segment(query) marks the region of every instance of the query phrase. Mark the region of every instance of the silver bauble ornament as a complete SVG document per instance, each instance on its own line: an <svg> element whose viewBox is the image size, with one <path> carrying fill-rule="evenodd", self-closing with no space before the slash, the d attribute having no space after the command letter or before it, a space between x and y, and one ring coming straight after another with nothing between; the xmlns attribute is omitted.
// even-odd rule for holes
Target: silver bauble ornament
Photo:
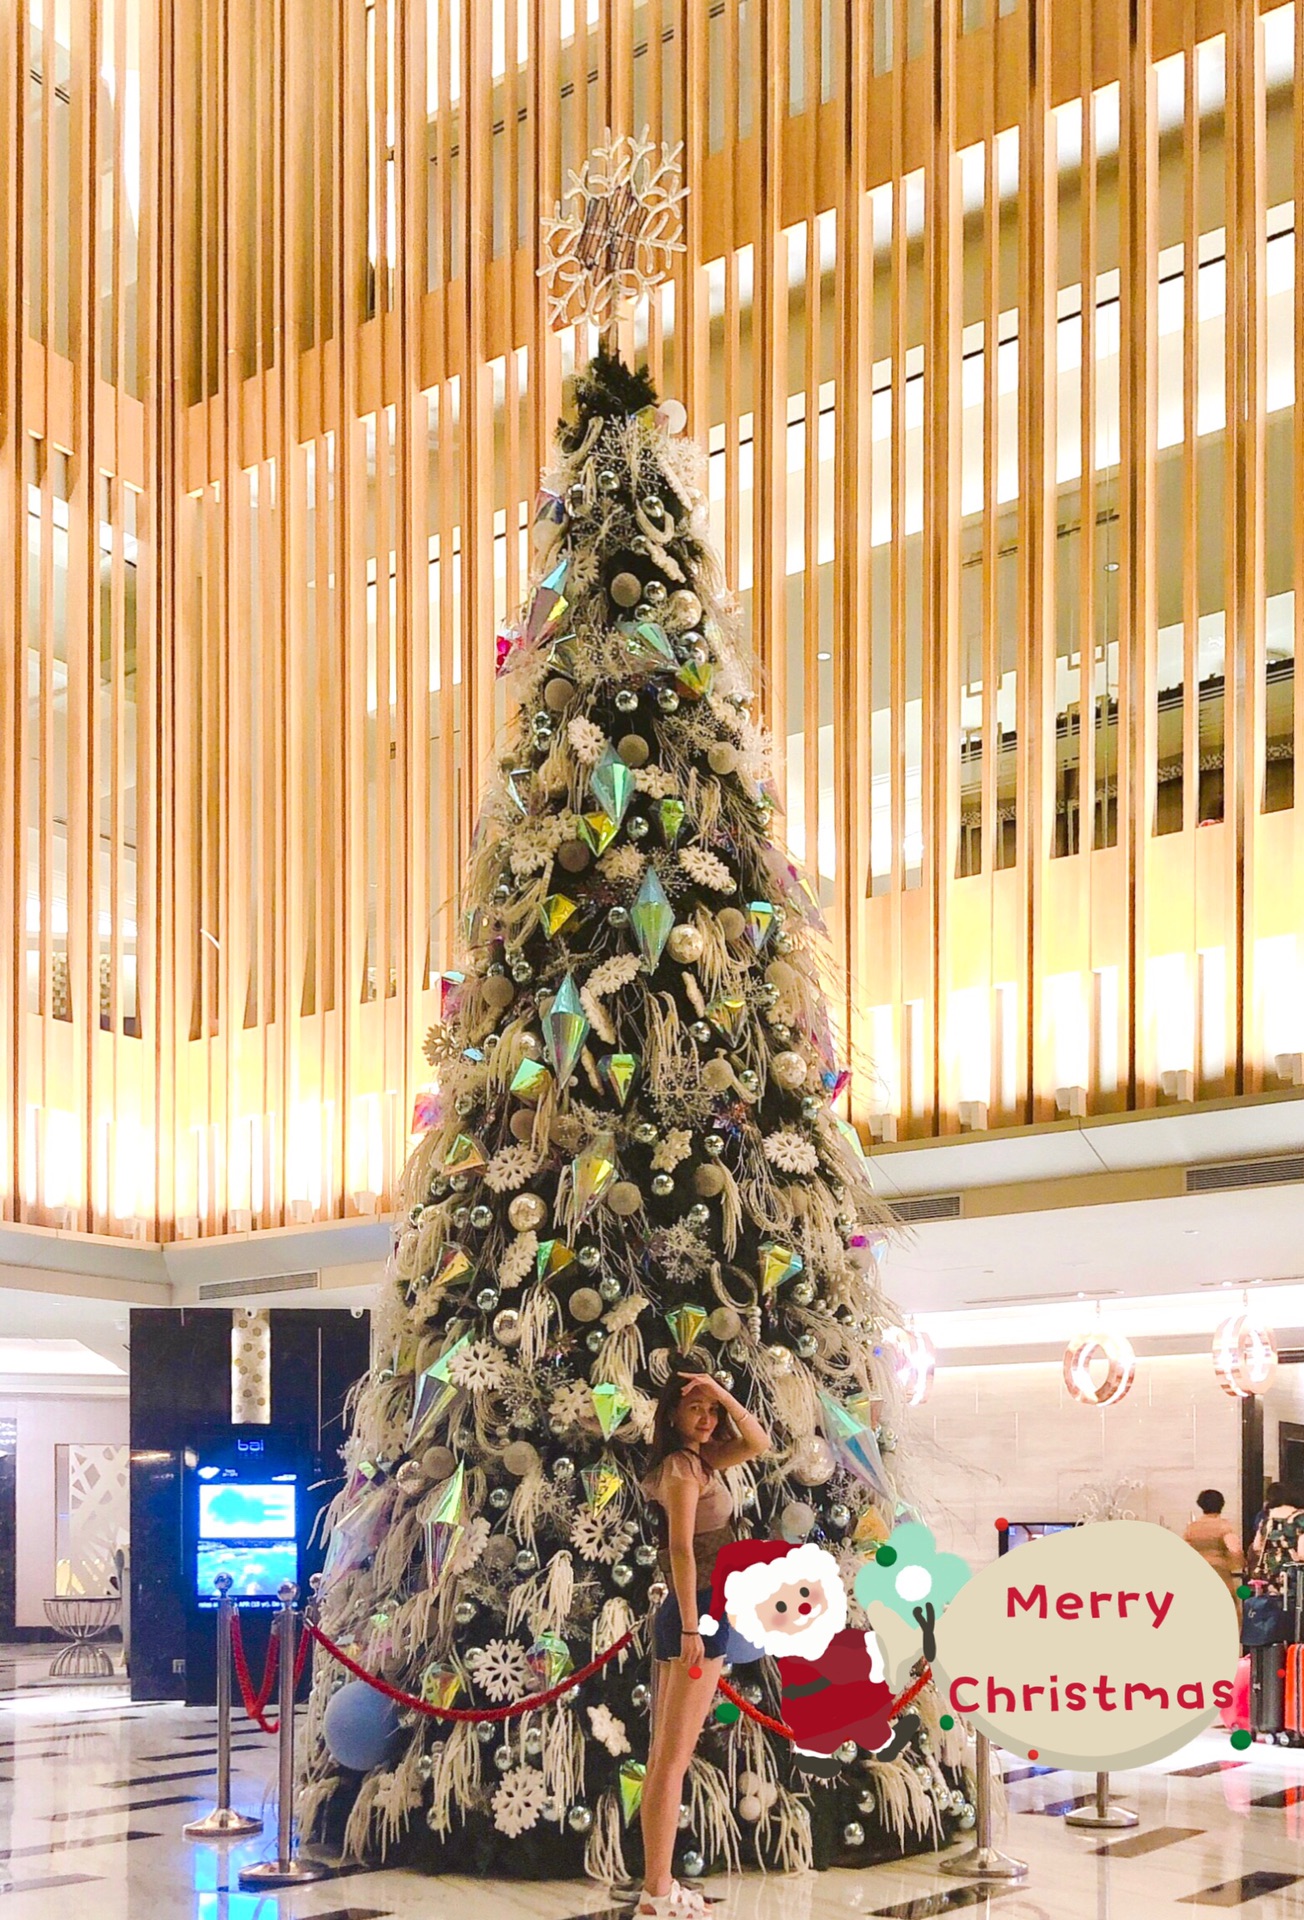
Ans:
<svg viewBox="0 0 1304 1920"><path fill-rule="evenodd" d="M602 1301L608 1304L613 1304L622 1297L622 1289L621 1282L613 1276L605 1276L599 1284L598 1292Z"/></svg>
<svg viewBox="0 0 1304 1920"><path fill-rule="evenodd" d="M574 1461L569 1456L561 1455L552 1464L552 1471L554 1479L561 1482L567 1482L573 1478L575 1471Z"/></svg>
<svg viewBox="0 0 1304 1920"><path fill-rule="evenodd" d="M578 1250L577 1257L580 1264L586 1271L591 1272L597 1269L601 1262L601 1248L595 1244L590 1243L583 1246Z"/></svg>
<svg viewBox="0 0 1304 1920"><path fill-rule="evenodd" d="M616 693L614 703L618 711L627 714L636 711L639 703L639 695L631 689L621 689Z"/></svg>
<svg viewBox="0 0 1304 1920"><path fill-rule="evenodd" d="M476 1724L475 1732L477 1740L483 1745L492 1744L499 1736L499 1728L496 1722L481 1722Z"/></svg>
<svg viewBox="0 0 1304 1920"><path fill-rule="evenodd" d="M674 1179L669 1173L660 1172L653 1175L650 1183L653 1194L659 1197L666 1197L674 1192Z"/></svg>
<svg viewBox="0 0 1304 1920"><path fill-rule="evenodd" d="M845 1824L842 1831L843 1843L849 1847L861 1847L865 1841L865 1827L858 1821L853 1821Z"/></svg>
<svg viewBox="0 0 1304 1920"><path fill-rule="evenodd" d="M522 1741L523 1749L527 1756L536 1757L542 1752L544 1736L542 1730L537 1727L529 1727L524 1734Z"/></svg>
<svg viewBox="0 0 1304 1920"><path fill-rule="evenodd" d="M454 1610L455 1623L460 1626L468 1626L475 1620L477 1610L474 1602L467 1600L463 1600L456 1603Z"/></svg>
<svg viewBox="0 0 1304 1920"><path fill-rule="evenodd" d="M505 1772L512 1767L515 1759L514 1750L510 1744L503 1744L495 1749L493 1759L495 1767L500 1771Z"/></svg>
<svg viewBox="0 0 1304 1920"><path fill-rule="evenodd" d="M493 1224L493 1214L491 1209L483 1204L479 1204L470 1210L469 1219L470 1225L478 1231L483 1231Z"/></svg>
<svg viewBox="0 0 1304 1920"><path fill-rule="evenodd" d="M646 1710L651 1701L651 1691L649 1686L640 1682L631 1691L631 1703L637 1711Z"/></svg>
<svg viewBox="0 0 1304 1920"><path fill-rule="evenodd" d="M853 1740L848 1740L840 1745L836 1751L836 1757L845 1765L851 1764L856 1759L858 1750L857 1743Z"/></svg>
<svg viewBox="0 0 1304 1920"><path fill-rule="evenodd" d="M689 1851L684 1854L681 1865L684 1875L690 1879L700 1877L705 1871L705 1860L699 1851Z"/></svg>
<svg viewBox="0 0 1304 1920"><path fill-rule="evenodd" d="M517 1574L527 1575L537 1570L538 1562L536 1554L529 1548L522 1547L517 1553L513 1563Z"/></svg>
<svg viewBox="0 0 1304 1920"><path fill-rule="evenodd" d="M512 1496L510 1490L504 1487L494 1487L488 1495L488 1503L491 1508L497 1511L502 1511L510 1504Z"/></svg>
<svg viewBox="0 0 1304 1920"><path fill-rule="evenodd" d="M612 1565L611 1574L614 1583L621 1588L627 1587L632 1581L634 1577L634 1569L625 1562L618 1561Z"/></svg>
<svg viewBox="0 0 1304 1920"><path fill-rule="evenodd" d="M572 1831L578 1834L587 1833L591 1828L593 1821L593 1814L590 1808L582 1803L575 1803L567 1812L567 1824Z"/></svg>
<svg viewBox="0 0 1304 1920"><path fill-rule="evenodd" d="M804 1084L807 1078L808 1070L807 1062L801 1054L792 1050L784 1050L774 1055L770 1063L770 1069L773 1076L780 1085L788 1089L794 1089Z"/></svg>
<svg viewBox="0 0 1304 1920"><path fill-rule="evenodd" d="M839 1530L845 1530L850 1523L851 1517L849 1508L843 1502L833 1502L828 1511L828 1521L831 1526Z"/></svg>
<svg viewBox="0 0 1304 1920"><path fill-rule="evenodd" d="M521 1336L521 1314L515 1307L500 1310L495 1316L492 1325L494 1336L503 1346L512 1347L519 1343Z"/></svg>
<svg viewBox="0 0 1304 1920"><path fill-rule="evenodd" d="M489 1286L478 1290L476 1297L476 1307L483 1312L492 1312L499 1304L501 1297L497 1287Z"/></svg>

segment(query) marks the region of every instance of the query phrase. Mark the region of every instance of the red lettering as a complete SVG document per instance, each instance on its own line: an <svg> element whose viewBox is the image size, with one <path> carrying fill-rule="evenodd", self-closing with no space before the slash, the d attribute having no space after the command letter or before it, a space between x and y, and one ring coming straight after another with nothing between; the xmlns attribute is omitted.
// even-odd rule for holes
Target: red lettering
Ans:
<svg viewBox="0 0 1304 1920"><path fill-rule="evenodd" d="M1025 1612L1037 1611L1042 1619L1047 1618L1047 1591L1044 1584L1039 1584L1030 1590L1026 1597L1012 1587L1007 1590L1007 1618L1015 1617L1016 1607Z"/></svg>
<svg viewBox="0 0 1304 1920"><path fill-rule="evenodd" d="M960 1714L969 1714L978 1710L979 1703L977 1699L967 1702L961 1700L958 1696L958 1689L963 1686L977 1687L977 1676L959 1676L951 1685L949 1692L950 1705Z"/></svg>
<svg viewBox="0 0 1304 1920"><path fill-rule="evenodd" d="M1083 1603L1082 1597L1075 1593L1063 1593L1057 1598L1056 1609L1059 1617L1068 1620L1076 1619L1081 1610Z"/></svg>

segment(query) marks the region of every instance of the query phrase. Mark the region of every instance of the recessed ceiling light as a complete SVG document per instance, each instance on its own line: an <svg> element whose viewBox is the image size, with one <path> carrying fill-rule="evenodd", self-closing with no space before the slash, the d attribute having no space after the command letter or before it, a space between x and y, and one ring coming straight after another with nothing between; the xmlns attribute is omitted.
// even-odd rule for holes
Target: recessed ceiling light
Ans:
<svg viewBox="0 0 1304 1920"><path fill-rule="evenodd" d="M1120 570L1118 561L1108 561L1104 563L1104 569L1106 572L1115 573Z"/></svg>
<svg viewBox="0 0 1304 1920"><path fill-rule="evenodd" d="M832 659L832 655L831 651L826 650L822 650L817 653L817 659L820 661L828 661Z"/></svg>

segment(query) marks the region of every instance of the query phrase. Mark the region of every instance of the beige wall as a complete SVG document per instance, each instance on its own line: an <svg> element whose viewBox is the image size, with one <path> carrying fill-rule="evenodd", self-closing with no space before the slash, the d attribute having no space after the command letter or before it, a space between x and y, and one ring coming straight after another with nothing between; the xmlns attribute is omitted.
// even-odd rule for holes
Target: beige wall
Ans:
<svg viewBox="0 0 1304 1920"><path fill-rule="evenodd" d="M56 1534L56 1495L55 1448L61 1443L127 1445L129 1438L129 1405L125 1396L57 1397L14 1395L0 1397L0 1416L16 1417L18 1428L16 1470L16 1626L39 1627L47 1625L43 1600L55 1592Z"/></svg>
<svg viewBox="0 0 1304 1920"><path fill-rule="evenodd" d="M930 1401L912 1413L902 1436L911 1492L942 1545L981 1565L997 1553L996 1517L1033 1520L1079 1517L1075 1496L1086 1483L1138 1480L1142 1485L1126 1501L1134 1515L1181 1531L1191 1516L1197 1491L1212 1486L1223 1490L1232 1524L1239 1525L1239 1409L1217 1386L1207 1355L1142 1358L1128 1398L1109 1410L1082 1407L1066 1393L1060 1362L940 1369Z"/></svg>

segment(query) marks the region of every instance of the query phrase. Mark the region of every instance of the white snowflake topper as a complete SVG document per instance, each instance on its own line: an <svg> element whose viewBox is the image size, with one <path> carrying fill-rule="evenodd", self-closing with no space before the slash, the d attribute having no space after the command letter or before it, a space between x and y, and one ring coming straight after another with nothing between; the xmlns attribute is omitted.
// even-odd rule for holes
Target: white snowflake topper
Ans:
<svg viewBox="0 0 1304 1920"><path fill-rule="evenodd" d="M543 221L544 262L537 271L547 282L551 324L557 329L586 319L604 329L615 321L622 306L632 303L669 275L672 254L684 251L680 205L688 190L681 184L680 161L683 143L673 148L652 142L646 128L639 138L625 134L594 151L566 192L553 217Z"/></svg>

